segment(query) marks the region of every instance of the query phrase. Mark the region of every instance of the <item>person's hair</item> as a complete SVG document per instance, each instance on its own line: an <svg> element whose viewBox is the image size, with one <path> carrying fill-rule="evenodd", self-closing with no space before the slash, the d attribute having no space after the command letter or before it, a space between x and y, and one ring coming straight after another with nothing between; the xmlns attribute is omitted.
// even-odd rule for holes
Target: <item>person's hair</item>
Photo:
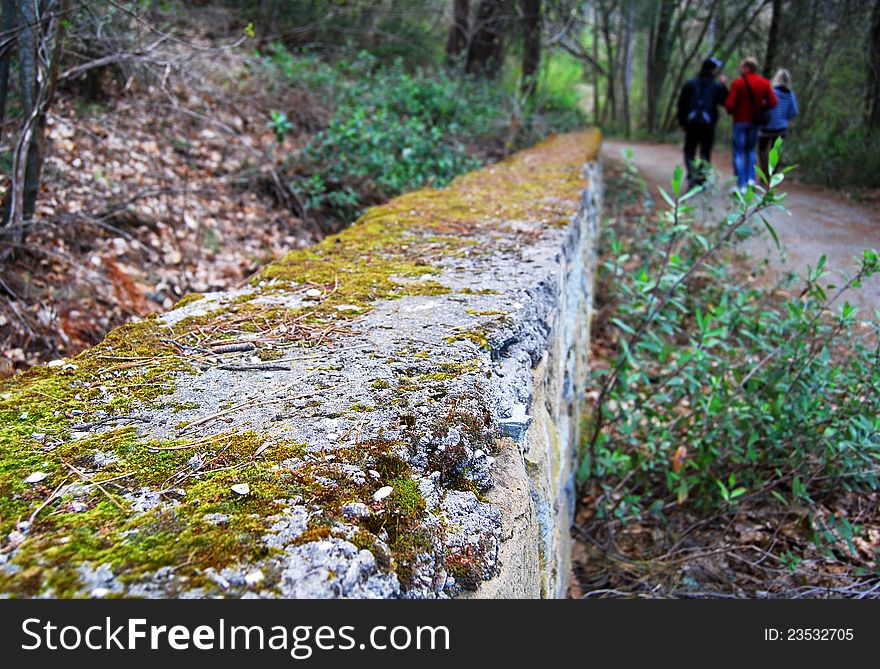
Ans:
<svg viewBox="0 0 880 669"><path fill-rule="evenodd" d="M752 73L757 72L758 66L758 62L756 58L751 56L744 58L741 62L741 67L746 69Z"/></svg>
<svg viewBox="0 0 880 669"><path fill-rule="evenodd" d="M786 69L779 69L775 74L772 81L773 87L780 86L790 90L792 86L792 80L791 73Z"/></svg>

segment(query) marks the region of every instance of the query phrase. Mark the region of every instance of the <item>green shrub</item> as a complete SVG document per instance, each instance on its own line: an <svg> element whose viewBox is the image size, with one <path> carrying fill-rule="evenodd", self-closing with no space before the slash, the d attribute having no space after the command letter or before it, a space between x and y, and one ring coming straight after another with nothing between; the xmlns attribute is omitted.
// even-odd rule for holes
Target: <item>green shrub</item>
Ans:
<svg viewBox="0 0 880 669"><path fill-rule="evenodd" d="M353 59L339 61L331 66L312 55L294 56L276 44L270 49L264 62L278 71L288 84L320 92L334 110L329 125L314 136L297 158L301 173L290 184L310 214L326 215L347 222L364 206L425 185L442 186L456 176L479 166L480 162L466 148L466 142L488 140L498 133L503 117L503 98L487 84L452 79L441 72L407 71L399 59L386 66L369 53L362 52Z"/></svg>
<svg viewBox="0 0 880 669"><path fill-rule="evenodd" d="M880 131L872 135L864 126L846 127L819 126L805 134L793 131L791 141L786 143L785 161L798 164L800 175L806 180L832 187L856 187L875 188L880 187Z"/></svg>
<svg viewBox="0 0 880 669"><path fill-rule="evenodd" d="M289 186L310 216L348 224L365 207L404 192L426 186L441 187L455 177L481 166L482 159L540 140L552 132L569 131L584 124L583 114L560 98L557 105L520 116L515 92L505 92L504 86L471 77L454 78L441 69L407 69L399 58L388 64L366 51L330 64L312 53L292 54L278 43L269 45L261 62L273 71L278 85L295 86L315 93L333 111L329 121L290 162L297 164ZM275 111L268 123L280 141L288 130L281 112Z"/></svg>
<svg viewBox="0 0 880 669"><path fill-rule="evenodd" d="M784 174L773 175L773 188L739 197L739 210L705 232L695 226L688 201L695 193L681 194L682 171L678 168L668 200L670 206L650 232L627 243L608 232L609 257L601 268L612 294L617 352L608 370L597 372L599 399L588 428L580 474L582 482L590 478L599 488L598 513L624 521L680 504L706 510L729 508L747 499L773 499L785 505L813 508L816 500L836 490L877 489L880 458L880 326L860 322L856 308L844 300L845 293L879 270L877 251L867 250L853 278L836 287L826 283L825 257L797 284L789 284L786 291L762 287L730 260L731 246L742 234L752 234L768 208L780 206L785 196L776 190ZM824 533L839 537L847 529L834 519L818 521Z"/></svg>

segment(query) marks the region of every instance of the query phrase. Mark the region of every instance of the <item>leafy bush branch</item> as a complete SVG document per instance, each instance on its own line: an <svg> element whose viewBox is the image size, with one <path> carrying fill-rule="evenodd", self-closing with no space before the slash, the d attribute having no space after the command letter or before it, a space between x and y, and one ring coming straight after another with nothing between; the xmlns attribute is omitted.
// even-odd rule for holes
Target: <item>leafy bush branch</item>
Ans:
<svg viewBox="0 0 880 669"><path fill-rule="evenodd" d="M787 170L778 170L779 143L771 154L767 189L756 187L736 197L736 210L707 231L697 228L691 201L698 191L682 192L682 171L676 170L669 193L661 192L669 206L649 233L627 245L608 229L610 253L602 268L614 300L615 356L596 376L598 398L588 427L580 478L598 485L597 513L624 521L649 513L660 516L671 507L688 503L705 510L730 508L748 499L773 498L783 505L813 508L817 499L835 490L877 489L880 454L880 354L877 322L863 323L844 295L880 270L877 251L866 249L854 274L840 285L830 285L824 256L797 285L791 276L781 286L761 287L732 259L734 242L764 226L777 238L765 214L783 205L785 194L779 191ZM821 529L837 537L853 534L832 517Z"/></svg>

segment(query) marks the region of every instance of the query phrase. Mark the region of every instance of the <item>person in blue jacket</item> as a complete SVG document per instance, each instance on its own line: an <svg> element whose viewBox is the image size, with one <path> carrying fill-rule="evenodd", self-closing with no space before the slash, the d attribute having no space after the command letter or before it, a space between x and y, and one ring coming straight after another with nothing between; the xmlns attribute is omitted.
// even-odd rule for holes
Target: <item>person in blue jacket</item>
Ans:
<svg viewBox="0 0 880 669"><path fill-rule="evenodd" d="M779 103L769 111L769 119L766 125L761 127L759 133L759 165L766 176L769 166L769 153L777 139L786 137L789 125L789 120L797 115L799 110L796 96L792 88L792 80L790 72L785 69L779 69L771 82Z"/></svg>

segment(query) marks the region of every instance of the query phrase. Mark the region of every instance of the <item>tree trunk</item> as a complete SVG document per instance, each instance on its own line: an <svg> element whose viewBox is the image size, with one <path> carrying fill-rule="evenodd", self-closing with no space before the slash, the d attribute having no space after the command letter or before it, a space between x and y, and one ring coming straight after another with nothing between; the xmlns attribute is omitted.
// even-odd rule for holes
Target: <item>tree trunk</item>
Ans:
<svg viewBox="0 0 880 669"><path fill-rule="evenodd" d="M451 66L457 66L468 46L470 5L468 0L453 0L453 16L446 48L447 64Z"/></svg>
<svg viewBox="0 0 880 669"><path fill-rule="evenodd" d="M662 0L659 4L654 17L652 44L649 45L649 58L647 72L647 115L648 129L651 133L657 130L659 112L664 85L668 72L670 56L670 30L677 0Z"/></svg>
<svg viewBox="0 0 880 669"><path fill-rule="evenodd" d="M505 15L506 4L505 0L481 0L477 10L473 36L468 51L466 69L467 73L490 77L495 77L499 73L503 62L504 46L504 35L507 21Z"/></svg>
<svg viewBox="0 0 880 669"><path fill-rule="evenodd" d="M23 120L21 132L15 148L11 173L11 183L3 206L4 224L13 226L12 242L21 245L23 241L25 215L23 206L29 173L33 175L33 164L36 158L35 136L37 77L37 8L34 0L21 0L18 9L18 32L17 37L20 75L21 79L21 103Z"/></svg>
<svg viewBox="0 0 880 669"><path fill-rule="evenodd" d="M9 88L9 74L13 51L13 45L15 41L14 32L16 21L17 8L14 0L3 0L0 18L0 52L0 138L2 138L3 125L5 121L6 106Z"/></svg>
<svg viewBox="0 0 880 669"><path fill-rule="evenodd" d="M600 114L600 99L599 76L598 67L593 67L593 109L594 125L599 126L601 121ZM599 22L598 9L594 4L593 9L593 21L592 40L593 62L599 64Z"/></svg>
<svg viewBox="0 0 880 669"><path fill-rule="evenodd" d="M523 31L522 73L521 92L527 100L532 98L536 89L537 77L541 59L542 17L542 0L520 0L521 4Z"/></svg>
<svg viewBox="0 0 880 669"><path fill-rule="evenodd" d="M625 5L622 17L622 25L623 40L622 53L623 61L622 65L623 83L622 89L623 125L626 138L630 136L632 124L631 105L631 98L634 38L633 38L635 15L635 4L633 0L628 0Z"/></svg>
<svg viewBox="0 0 880 669"><path fill-rule="evenodd" d="M782 0L772 0L771 5L771 20L765 54L764 63L764 70L765 76L769 78L773 76L773 71L775 66L776 56L778 49L778 43L781 36L781 23L783 10L782 5Z"/></svg>
<svg viewBox="0 0 880 669"><path fill-rule="evenodd" d="M35 0L21 0L20 20L19 51L21 73L22 105L25 118L37 115L38 74L37 53L37 43L40 38L40 18ZM35 119L32 125L29 141L26 145L26 160L21 189L21 221L28 219L32 215L33 207L28 211L27 203L35 201L36 196L39 155Z"/></svg>
<svg viewBox="0 0 880 669"><path fill-rule="evenodd" d="M54 42L45 78L41 87L38 113L35 132L28 158L28 169L26 175L23 206L24 218L32 218L35 209L39 188L43 163L47 115L56 91L60 65L62 44L64 37L65 26L70 9L70 0L54 0L46 3L47 21L52 20L51 13L57 6L58 13L54 18ZM48 35L44 39L49 40Z"/></svg>
<svg viewBox="0 0 880 669"><path fill-rule="evenodd" d="M880 129L880 0L876 0L872 14L868 42L867 56L868 60L867 122L869 127L874 130Z"/></svg>
<svg viewBox="0 0 880 669"><path fill-rule="evenodd" d="M603 122L608 121L613 125L618 121L617 98L616 94L617 88L619 48L615 48L613 36L617 31L613 23L613 18L612 14L614 6L609 7L603 3L601 17L601 31L607 59L606 95L600 117Z"/></svg>

